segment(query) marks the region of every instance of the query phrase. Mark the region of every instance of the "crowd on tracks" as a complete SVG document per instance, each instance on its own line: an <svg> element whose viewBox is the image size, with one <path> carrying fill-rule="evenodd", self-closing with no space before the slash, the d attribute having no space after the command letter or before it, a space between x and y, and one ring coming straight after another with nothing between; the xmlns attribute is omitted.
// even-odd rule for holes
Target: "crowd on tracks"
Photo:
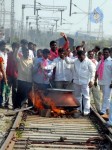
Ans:
<svg viewBox="0 0 112 150"><path fill-rule="evenodd" d="M37 49L37 45L31 42L29 42L25 39L22 39L20 43L16 42L12 43L12 51L8 51L6 47L6 41L0 41L0 108L4 108L8 109L10 104L9 101L11 93L12 95L12 101L13 109L21 108L22 103L27 99L28 99L28 105L31 106L32 104L31 100L28 97L29 90L30 92L33 87L43 91L45 96L47 95L47 89L50 88L67 89L71 89L75 91L73 93L80 104L79 111L85 115L89 115L90 111L90 105L91 101L90 96L92 93L94 102L96 109L100 115L103 115L109 113L109 121L106 123L112 127L112 103L111 99L112 77L112 59L110 53L111 49L107 47L100 49L99 45L88 51L87 52L85 40L82 43L71 50L66 34L62 33L60 35L64 38L65 42L64 46L57 48L57 41L50 41L50 50L46 48L44 49Z"/></svg>

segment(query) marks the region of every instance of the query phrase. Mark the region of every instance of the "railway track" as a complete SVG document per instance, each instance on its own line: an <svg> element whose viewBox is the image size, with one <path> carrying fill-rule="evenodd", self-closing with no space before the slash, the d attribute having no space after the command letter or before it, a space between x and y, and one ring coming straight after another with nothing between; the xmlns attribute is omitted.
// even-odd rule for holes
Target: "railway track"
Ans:
<svg viewBox="0 0 112 150"><path fill-rule="evenodd" d="M112 142L111 135L112 137L112 132L111 128L106 128L104 124L105 122L100 116L99 114L92 109L91 111L91 115L86 117L74 118L69 116L67 117L63 116L62 118L58 117L57 118L51 117L41 117L37 115L32 115L28 113L28 111L19 112L16 117L15 121L10 131L8 136L4 142L1 147L1 150L28 150L26 149L33 150L59 150L57 149L64 150L69 150L73 149L84 150L90 149L99 150L111 150L112 148Z"/></svg>

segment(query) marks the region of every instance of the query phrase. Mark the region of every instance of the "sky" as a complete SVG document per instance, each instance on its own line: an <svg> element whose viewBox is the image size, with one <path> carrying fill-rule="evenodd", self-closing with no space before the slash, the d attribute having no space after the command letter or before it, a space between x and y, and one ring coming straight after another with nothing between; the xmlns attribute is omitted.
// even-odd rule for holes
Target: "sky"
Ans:
<svg viewBox="0 0 112 150"><path fill-rule="evenodd" d="M73 15L69 16L70 3L70 0L37 0L37 2L39 2L44 5L62 6L66 6L67 8L68 9L63 12L63 23L68 23L66 24L60 25L60 22L58 22L58 31L60 31L75 34L75 32L80 31L87 31L87 27L88 15L83 13L81 14L71 14ZM111 35L112 33L112 16L111 18L112 10L112 0L92 0L92 9L93 11L96 7L100 7L100 8L103 12L104 16L103 23L103 30L105 35ZM17 20L21 20L22 12L22 8L21 10L22 4L28 4L32 5L34 4L34 0L15 0L15 10L14 8L15 14L15 19ZM77 5L80 9L78 9L78 8L73 5L72 6L72 13L75 12L82 12L79 10L81 9L86 12L88 12L89 0L72 0L72 3ZM61 17L61 13L59 12L52 12L40 10L39 12L39 16L42 17ZM34 10L31 8L25 8L25 16L34 16ZM97 32L99 31L99 24L91 23L91 30ZM10 1L12 0L5 0L6 4L6 10L9 10L10 8ZM54 21L50 21L49 25L46 26L46 28L50 27L51 25L56 23ZM35 28L35 24L33 24L32 27ZM31 20L29 21L33 21L33 22L35 21ZM41 27L45 27L43 26L41 25ZM71 23L73 24L68 24Z"/></svg>

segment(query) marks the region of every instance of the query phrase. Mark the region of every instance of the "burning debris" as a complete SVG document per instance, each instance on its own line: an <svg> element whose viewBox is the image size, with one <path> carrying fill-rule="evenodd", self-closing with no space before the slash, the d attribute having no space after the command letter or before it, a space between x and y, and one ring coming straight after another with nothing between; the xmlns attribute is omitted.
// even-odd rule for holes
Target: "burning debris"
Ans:
<svg viewBox="0 0 112 150"><path fill-rule="evenodd" d="M57 100L55 103L55 101L52 97L51 95L51 97L47 97L43 95L42 91L36 90L34 91L30 91L29 95L29 99L30 98L32 102L36 109L37 108L39 111L41 116L46 116L46 117L50 116L54 116L56 117L66 115L71 115L75 113L76 111L77 113L77 110L69 109L71 110L67 109L70 107L72 108L72 106L70 106L66 100L67 99L69 99L71 102L71 98L69 92L68 94L64 94L61 96L58 93L58 97L56 96L55 99L58 98ZM62 102L62 105L57 105L57 104L61 103L59 102ZM60 96L60 99L59 97Z"/></svg>

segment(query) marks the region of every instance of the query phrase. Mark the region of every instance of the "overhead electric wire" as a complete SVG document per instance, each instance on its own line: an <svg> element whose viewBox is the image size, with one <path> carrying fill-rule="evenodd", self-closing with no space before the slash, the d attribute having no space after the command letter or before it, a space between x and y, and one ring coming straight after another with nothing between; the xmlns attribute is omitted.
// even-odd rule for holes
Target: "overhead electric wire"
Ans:
<svg viewBox="0 0 112 150"><path fill-rule="evenodd" d="M106 2L107 4L108 0L106 0L98 7L102 7Z"/></svg>

